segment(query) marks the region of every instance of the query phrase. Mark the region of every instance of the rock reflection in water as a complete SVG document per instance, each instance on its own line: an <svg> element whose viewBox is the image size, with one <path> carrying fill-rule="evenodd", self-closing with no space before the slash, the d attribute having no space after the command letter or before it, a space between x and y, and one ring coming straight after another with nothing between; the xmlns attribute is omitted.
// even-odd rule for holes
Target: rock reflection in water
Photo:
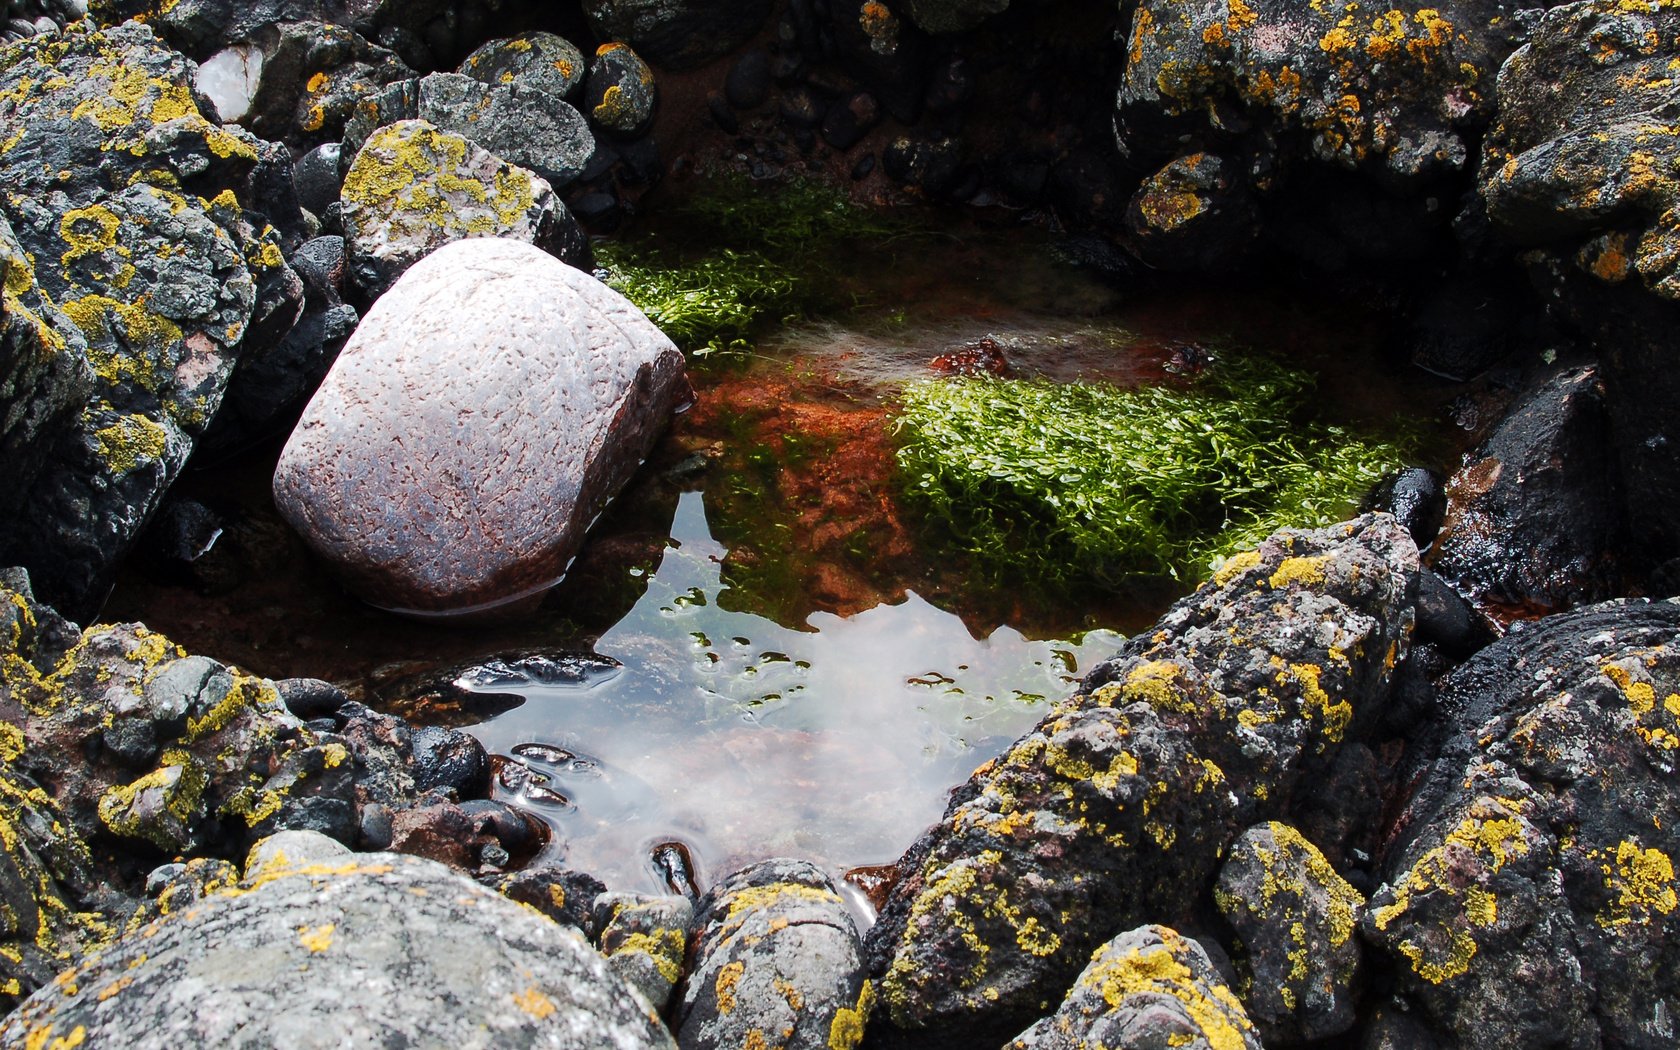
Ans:
<svg viewBox="0 0 1680 1050"><path fill-rule="evenodd" d="M1109 632L1091 632L1081 644L1031 641L1006 626L976 640L956 617L914 596L846 618L818 612L804 630L792 630L758 615L721 608L723 547L711 538L699 492L680 498L667 550L641 601L596 644L599 652L623 663L622 673L592 684L530 684L519 688L527 703L470 729L502 757L497 794L544 816L559 832L545 860L589 871L615 888L666 892L671 874L653 860L654 848L686 843L696 884L755 859L781 854L808 858L838 874L852 866L892 860L943 811L946 792L1037 720L1047 700L1066 694L1080 669L1112 653L1120 638Z"/></svg>

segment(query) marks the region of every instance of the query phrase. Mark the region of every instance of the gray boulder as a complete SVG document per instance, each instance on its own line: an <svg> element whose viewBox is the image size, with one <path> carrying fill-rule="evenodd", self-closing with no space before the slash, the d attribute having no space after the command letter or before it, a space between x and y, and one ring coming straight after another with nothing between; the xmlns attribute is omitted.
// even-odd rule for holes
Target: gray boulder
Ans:
<svg viewBox="0 0 1680 1050"><path fill-rule="evenodd" d="M664 1012L680 979L687 952L689 928L693 918L693 907L686 898L669 896L656 897L621 893L602 893L592 903L597 945L611 967L658 1011Z"/></svg>
<svg viewBox="0 0 1680 1050"><path fill-rule="evenodd" d="M231 1048L454 1047L642 1050L672 1045L657 1020L577 933L550 922L433 862L392 854L360 854L303 867L262 869L240 894L211 894L193 908L161 918L69 971L68 977L36 993L0 1027L0 1043L78 1039L90 1046L166 1050L186 1043Z"/></svg>
<svg viewBox="0 0 1680 1050"><path fill-rule="evenodd" d="M515 37L490 41L477 48L462 61L456 72L492 85L515 84L545 91L557 98L567 99L582 86L588 65L581 51L564 38L546 32L532 32Z"/></svg>
<svg viewBox="0 0 1680 1050"><path fill-rule="evenodd" d="M821 1050L858 1045L874 995L865 976L860 942L846 905L827 876L806 861L772 859L755 865L717 883L698 904L695 915L692 971L688 975L674 1020L679 1046L687 1050L719 1050L772 1045L788 1050Z"/></svg>
<svg viewBox="0 0 1680 1050"><path fill-rule="evenodd" d="M1199 944L1159 925L1138 928L1119 936L1099 949L1079 976L1056 1013L1029 1028L1009 1044L1006 1050L1088 1050L1092 1048L1171 1047L1192 1050L1261 1050L1261 1041L1238 999L1219 974Z"/></svg>
<svg viewBox="0 0 1680 1050"><path fill-rule="evenodd" d="M681 354L637 309L595 279L518 240L475 238L446 245L417 264L369 312L306 410L279 461L273 486L278 509L352 589L374 605L424 616L471 612L538 595L559 579L595 516L635 470L685 388Z"/></svg>
<svg viewBox="0 0 1680 1050"><path fill-rule="evenodd" d="M382 295L407 269L439 247L466 237L513 238L533 244L574 265L588 265L588 246L580 227L544 179L491 153L463 137L421 120L404 120L377 130L359 151L346 176L341 195L349 275L361 295L370 301Z"/></svg>

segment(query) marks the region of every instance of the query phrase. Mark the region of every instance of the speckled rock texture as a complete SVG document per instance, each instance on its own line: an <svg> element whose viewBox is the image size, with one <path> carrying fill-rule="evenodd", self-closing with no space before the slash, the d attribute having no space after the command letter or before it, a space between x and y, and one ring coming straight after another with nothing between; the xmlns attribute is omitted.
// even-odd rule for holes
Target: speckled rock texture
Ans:
<svg viewBox="0 0 1680 1050"><path fill-rule="evenodd" d="M1517 28L1508 6L1495 0L1450 0L1442 2L1302 4L1288 0L1149 0L1137 7L1126 44L1128 60L1118 96L1118 130L1123 150L1175 141L1166 128L1214 136L1250 129L1275 137L1305 140L1296 153L1336 167L1368 171L1390 185L1416 184L1436 176L1464 171L1474 164L1477 136L1492 116L1494 75L1514 46Z"/></svg>
<svg viewBox="0 0 1680 1050"><path fill-rule="evenodd" d="M116 560L129 548L220 402L228 376L247 338L277 339L295 315L301 286L285 267L277 237L241 205L245 182L260 165L260 143L243 132L221 128L202 117L190 92L191 74L186 60L158 45L148 28L133 23L98 34L83 23L59 37L36 37L9 48L0 73L0 122L12 131L0 153L0 176L8 190L0 208L34 270L16 269L17 289L35 287L80 330L93 384L42 458L33 487L0 495L0 559L29 566L40 596L71 615L85 618L107 590ZM47 341L72 353L74 338ZM50 312L38 315L49 327L59 320Z"/></svg>
<svg viewBox="0 0 1680 1050"><path fill-rule="evenodd" d="M1247 1013L1268 1046L1294 1045L1342 1034L1354 1026L1363 955L1356 929L1366 898L1335 871L1317 847L1288 825L1272 821L1245 832L1232 847L1214 889L1214 900L1234 935L1238 990Z"/></svg>
<svg viewBox="0 0 1680 1050"><path fill-rule="evenodd" d="M806 861L769 859L719 881L697 904L693 930L692 961L673 1020L679 1046L687 1050L734 1050L745 1046L784 1050L850 1050L860 1042L873 999L873 985L865 979L861 946L847 907L829 877Z"/></svg>
<svg viewBox="0 0 1680 1050"><path fill-rule="evenodd" d="M652 124L657 98L656 85L652 71L632 49L623 44L609 43L601 46L591 64L586 86L585 109L592 124L606 134L626 138L633 138L645 132Z"/></svg>
<svg viewBox="0 0 1680 1050"><path fill-rule="evenodd" d="M1174 1047L1195 1050L1261 1050L1262 1042L1238 1000L1199 945L1169 928L1153 924L1124 933L1097 950L1057 1011L1012 1040L1005 1050L1130 1050L1134 1048Z"/></svg>
<svg viewBox="0 0 1680 1050"><path fill-rule="evenodd" d="M1680 8L1669 2L1632 4L1608 0L1589 0L1553 7L1538 23L1529 42L1508 59L1498 78L1499 115L1489 135L1480 179L1489 214L1500 233L1520 245L1553 244L1577 252L1578 265L1606 282L1637 279L1659 295L1680 300L1680 183L1671 172L1680 155L1680 131L1671 120L1680 92L1669 67L1680 52Z"/></svg>
<svg viewBox="0 0 1680 1050"><path fill-rule="evenodd" d="M588 246L580 228L546 181L525 169L509 163L468 140L421 120L403 120L377 130L359 151L346 176L341 195L350 280L369 302L385 293L407 269L443 245L466 238L513 238L532 244L574 265L588 265Z"/></svg>
<svg viewBox="0 0 1680 1050"><path fill-rule="evenodd" d="M1443 1045L1487 1047L1673 1047L1680 1016L1680 917L1674 859L1680 852L1680 783L1674 774L1680 749L1680 603L1608 602L1517 627L1443 680L1436 737L1420 742L1416 792L1399 819L1397 840L1384 862L1385 885L1372 897L1363 929L1385 957L1411 1010Z"/></svg>
<svg viewBox="0 0 1680 1050"><path fill-rule="evenodd" d="M1150 920L1178 923L1194 909L1217 872L1222 853L1242 830L1282 814L1331 773L1344 741L1357 741L1381 718L1394 667L1407 651L1413 623L1412 577L1418 566L1416 546L1392 517L1372 514L1322 531L1280 531L1254 551L1232 558L1214 578L1088 676L1080 693L1053 708L1039 725L955 791L944 817L899 862L901 874L867 940L885 1014L907 1046L971 1046L1021 1030L1068 986L1088 952L1119 932Z"/></svg>
<svg viewBox="0 0 1680 1050"><path fill-rule="evenodd" d="M594 900L594 922L598 947L612 969L647 1000L654 1009L663 1013L669 1004L683 970L693 912L693 905L683 897L612 893L603 893Z"/></svg>
<svg viewBox="0 0 1680 1050"><path fill-rule="evenodd" d="M391 85L359 104L346 126L342 145L346 156L354 156L375 130L400 120L419 119L464 138L510 162L533 171L558 191L578 177L595 150L595 141L582 114L560 96L520 78L492 82L459 73L435 73L418 80Z"/></svg>
<svg viewBox="0 0 1680 1050"><path fill-rule="evenodd" d="M576 932L556 925L432 862L391 854L362 854L321 864L267 872L237 893L213 893L196 906L162 918L70 970L67 978L37 993L0 1026L0 1041L10 1045L80 1045L119 1048L221 1047L552 1048L635 1050L672 1046L660 1024Z"/></svg>
<svg viewBox="0 0 1680 1050"><path fill-rule="evenodd" d="M585 0L583 8L599 39L626 42L653 65L676 70L693 69L728 54L757 33L772 12L771 0Z"/></svg>
<svg viewBox="0 0 1680 1050"><path fill-rule="evenodd" d="M570 99L583 85L588 65L581 51L569 41L552 33L532 32L515 37L493 40L478 47L462 61L456 72L492 85L515 84L548 92L557 98Z"/></svg>
<svg viewBox="0 0 1680 1050"><path fill-rule="evenodd" d="M518 240L488 239L457 241L422 260L369 312L309 406L281 456L273 485L280 512L359 595L377 606L424 615L468 612L535 595L558 581L590 523L634 471L686 389L681 354L645 316L595 279Z"/></svg>
<svg viewBox="0 0 1680 1050"><path fill-rule="evenodd" d="M1447 516L1429 557L1434 571L1498 621L1542 615L1613 596L1620 589L1618 553L1623 544L1618 480L1603 386L1595 368L1578 368L1558 374L1519 405L1447 483Z"/></svg>

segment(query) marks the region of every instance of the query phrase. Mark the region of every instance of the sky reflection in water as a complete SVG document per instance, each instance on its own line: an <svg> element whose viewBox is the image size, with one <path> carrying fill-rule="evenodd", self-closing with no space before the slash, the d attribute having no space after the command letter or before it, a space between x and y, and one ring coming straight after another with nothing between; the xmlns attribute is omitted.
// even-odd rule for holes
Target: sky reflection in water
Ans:
<svg viewBox="0 0 1680 1050"><path fill-rule="evenodd" d="M853 866L890 862L943 812L947 791L1037 721L1049 700L1066 696L1080 672L1114 652L1121 636L1093 631L1080 643L1031 641L1006 626L977 641L958 618L915 596L847 618L813 613L805 630L792 630L755 614L721 609L723 547L710 534L700 493L682 495L671 528L672 541L639 603L596 644L596 651L623 662L621 672L591 686L522 688L526 704L470 729L494 753L511 756L518 745L549 744L577 757L537 753L525 763L572 805L535 802L498 788L501 797L527 804L557 828L556 843L542 860L588 871L617 889L662 891L647 855L654 843L676 839L688 845L698 863L700 886L753 860L771 856L805 857L837 874Z"/></svg>

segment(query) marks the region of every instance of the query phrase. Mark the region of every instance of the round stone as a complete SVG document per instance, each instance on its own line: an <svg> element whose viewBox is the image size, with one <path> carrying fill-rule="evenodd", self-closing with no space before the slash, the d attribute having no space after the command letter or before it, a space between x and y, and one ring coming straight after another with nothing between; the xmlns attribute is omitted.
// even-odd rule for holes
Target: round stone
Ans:
<svg viewBox="0 0 1680 1050"><path fill-rule="evenodd" d="M279 460L273 486L278 509L353 590L375 606L422 617L476 613L537 595L558 581L592 521L642 461L686 388L681 353L634 305L590 276L519 240L475 238L447 244L416 264L372 307L306 409Z"/></svg>

